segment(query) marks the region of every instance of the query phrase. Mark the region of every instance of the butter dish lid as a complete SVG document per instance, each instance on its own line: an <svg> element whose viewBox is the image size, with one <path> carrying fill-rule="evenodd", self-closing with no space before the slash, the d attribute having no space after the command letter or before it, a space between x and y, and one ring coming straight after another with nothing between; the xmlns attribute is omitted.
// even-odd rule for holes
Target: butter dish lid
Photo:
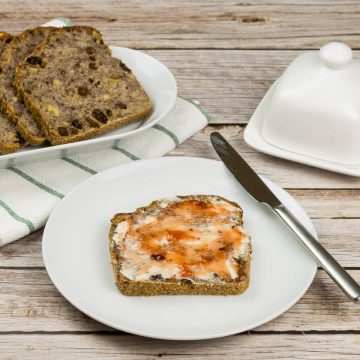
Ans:
<svg viewBox="0 0 360 360"><path fill-rule="evenodd" d="M300 55L291 63L278 80L274 89L265 115L261 132L265 141L279 148L318 159L344 164L360 164L360 61L353 59L351 48L342 43L334 42L327 44L317 51L308 51Z"/></svg>

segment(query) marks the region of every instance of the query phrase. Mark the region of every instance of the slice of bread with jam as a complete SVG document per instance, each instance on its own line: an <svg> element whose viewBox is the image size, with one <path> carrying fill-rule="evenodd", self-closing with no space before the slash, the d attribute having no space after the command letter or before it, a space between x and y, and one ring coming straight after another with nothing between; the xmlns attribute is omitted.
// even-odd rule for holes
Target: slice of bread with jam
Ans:
<svg viewBox="0 0 360 360"><path fill-rule="evenodd" d="M150 204L131 213L120 213L113 217L109 236L111 257L116 283L121 292L126 295L148 296L155 295L234 295L242 293L248 288L250 279L250 264L251 244L250 237L243 231L242 210L236 203L214 195L189 195L155 201Z"/></svg>

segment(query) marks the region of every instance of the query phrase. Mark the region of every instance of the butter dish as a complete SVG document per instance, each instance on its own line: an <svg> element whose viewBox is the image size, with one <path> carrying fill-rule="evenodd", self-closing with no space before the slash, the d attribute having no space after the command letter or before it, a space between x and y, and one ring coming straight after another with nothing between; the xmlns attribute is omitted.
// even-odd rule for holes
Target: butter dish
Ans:
<svg viewBox="0 0 360 360"><path fill-rule="evenodd" d="M247 144L260 151L276 156L333 171L360 177L360 61L352 59L352 50L345 44L333 42L324 46L318 51L307 51L296 58L272 86L258 106L250 120L244 134L244 138Z"/></svg>

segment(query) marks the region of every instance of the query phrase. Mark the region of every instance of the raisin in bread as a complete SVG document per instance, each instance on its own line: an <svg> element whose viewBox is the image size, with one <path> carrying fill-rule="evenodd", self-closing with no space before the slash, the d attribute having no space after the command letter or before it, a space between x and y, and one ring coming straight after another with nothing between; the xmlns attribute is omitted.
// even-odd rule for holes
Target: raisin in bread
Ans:
<svg viewBox="0 0 360 360"><path fill-rule="evenodd" d="M0 154L9 153L15 151L22 146L24 142L17 132L15 124L11 121L2 113L0 113ZM4 32L0 32L0 54L1 54L5 45L11 42L13 37L11 35Z"/></svg>
<svg viewBox="0 0 360 360"><path fill-rule="evenodd" d="M10 43L6 45L0 58L0 109L15 123L20 134L29 144L36 145L41 144L46 140L37 123L32 116L27 110L15 91L12 85L15 77L15 73L17 64L24 60L48 34L59 29L50 27L40 27L28 30L15 37Z"/></svg>
<svg viewBox="0 0 360 360"><path fill-rule="evenodd" d="M131 71L120 60L112 58L110 48L104 44L100 33L94 28L82 26L61 28L58 32L49 35L45 41L17 68L16 87L23 97L26 105L37 119L47 139L53 144L61 144L86 139L145 117L150 111L151 107L149 98Z"/></svg>
<svg viewBox="0 0 360 360"><path fill-rule="evenodd" d="M235 203L215 195L190 195L156 201L145 207L137 209L134 213L120 213L113 217L109 236L111 257L116 283L121 292L126 295L193 295L197 294L220 295L240 294L248 288L250 276L250 262L251 244L249 236L244 232L242 225L242 209Z"/></svg>

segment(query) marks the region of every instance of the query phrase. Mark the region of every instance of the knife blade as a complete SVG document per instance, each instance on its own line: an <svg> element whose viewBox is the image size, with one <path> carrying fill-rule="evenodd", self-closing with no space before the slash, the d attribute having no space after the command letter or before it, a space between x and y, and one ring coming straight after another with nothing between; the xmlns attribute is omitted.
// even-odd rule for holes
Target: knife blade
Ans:
<svg viewBox="0 0 360 360"><path fill-rule="evenodd" d="M356 302L360 302L360 286L317 240L292 214L273 193L251 167L247 163L226 140L219 132L212 132L210 137L213 147L225 165L235 178L252 197L257 201L264 204L272 209L286 226L292 231L303 244L307 250L352 301Z"/></svg>
<svg viewBox="0 0 360 360"><path fill-rule="evenodd" d="M249 194L259 202L265 203L273 207L281 206L280 200L275 196L261 179L235 150L231 146L219 132L215 132L211 134L211 142L216 151L223 162L233 175Z"/></svg>

